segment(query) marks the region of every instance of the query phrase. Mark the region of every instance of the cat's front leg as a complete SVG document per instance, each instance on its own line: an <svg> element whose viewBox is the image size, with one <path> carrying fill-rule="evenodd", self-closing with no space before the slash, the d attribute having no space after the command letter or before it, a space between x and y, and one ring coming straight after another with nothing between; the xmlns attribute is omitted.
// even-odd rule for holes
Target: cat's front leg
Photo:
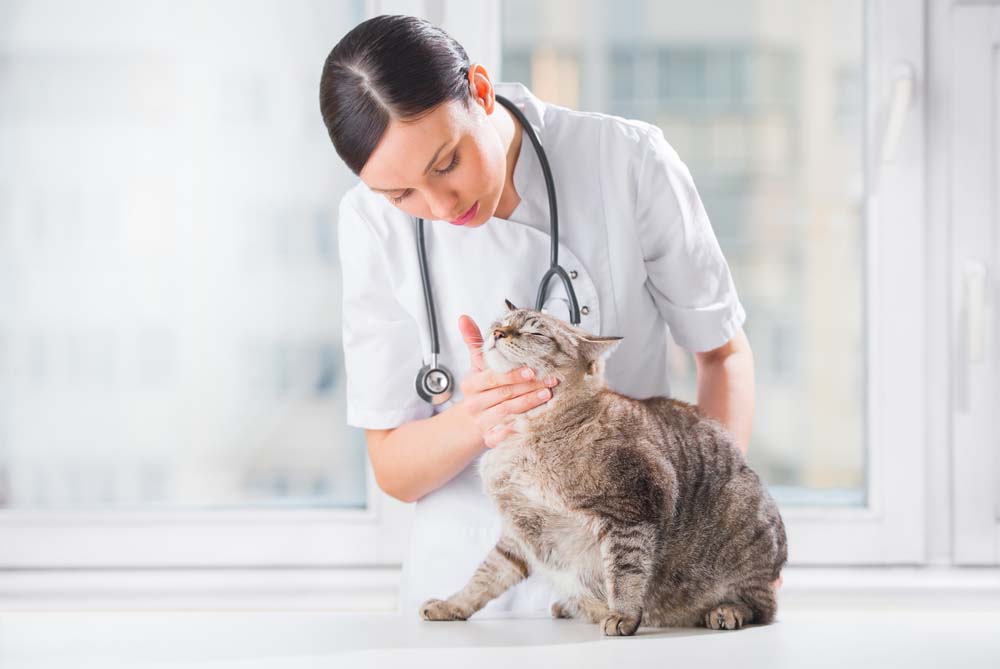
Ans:
<svg viewBox="0 0 1000 669"><path fill-rule="evenodd" d="M656 542L656 527L651 523L626 524L610 521L605 527L600 544L610 611L600 624L604 634L610 636L628 636L636 633L642 618L642 608L649 580L653 571L653 553Z"/></svg>
<svg viewBox="0 0 1000 669"><path fill-rule="evenodd" d="M516 542L504 533L467 583L460 591L445 600L433 599L424 602L420 607L419 612L422 619L434 621L453 620L465 620L492 600L527 577L530 572L528 563Z"/></svg>
<svg viewBox="0 0 1000 669"><path fill-rule="evenodd" d="M556 618L582 618L594 623L602 623L611 613L605 601L592 597L572 597L553 603L550 608L551 615Z"/></svg>
<svg viewBox="0 0 1000 669"><path fill-rule="evenodd" d="M550 611L553 618L571 618L574 616L573 611L574 609L570 599L563 601L557 601L551 604Z"/></svg>

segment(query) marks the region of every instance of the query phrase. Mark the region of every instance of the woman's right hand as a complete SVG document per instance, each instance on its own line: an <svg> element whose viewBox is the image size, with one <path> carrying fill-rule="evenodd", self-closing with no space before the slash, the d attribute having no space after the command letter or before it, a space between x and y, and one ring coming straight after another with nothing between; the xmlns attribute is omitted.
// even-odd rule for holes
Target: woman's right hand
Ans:
<svg viewBox="0 0 1000 669"><path fill-rule="evenodd" d="M559 382L553 378L550 383L533 378L533 371L528 367L520 367L508 372L498 372L485 368L482 353L483 340L480 330L472 318L464 315L459 318L459 327L470 353L471 369L461 382L460 387L463 394L462 405L483 442L487 447L492 448L516 431L513 426L513 416L524 412L549 400L552 393L551 388ZM526 378L521 373L526 370L530 373Z"/></svg>

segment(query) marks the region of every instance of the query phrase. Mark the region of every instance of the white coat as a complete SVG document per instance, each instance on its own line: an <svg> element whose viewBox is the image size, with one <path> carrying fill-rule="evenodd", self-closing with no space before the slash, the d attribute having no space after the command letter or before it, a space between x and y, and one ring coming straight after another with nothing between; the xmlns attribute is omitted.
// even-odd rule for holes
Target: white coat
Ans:
<svg viewBox="0 0 1000 669"><path fill-rule="evenodd" d="M560 230L559 262L571 276L581 310L581 327L593 333L625 338L606 361L606 376L611 389L639 398L670 394L666 356L667 330L680 346L695 353L725 344L746 320L732 278L688 169L655 125L609 115L576 111L540 101L521 83L497 83L495 89L523 110L545 148L556 186ZM525 133L512 178L521 201L508 220L496 218L470 230L444 221L424 221L428 268L437 314L442 363L454 373L456 388L451 400L435 407L415 394L415 373L429 360L430 334L419 272L414 220L359 181L341 200L338 225L339 251L343 274L343 335L347 391L347 424L361 428L383 429L430 417L462 399L459 384L471 368L469 353L457 326L460 314L469 314L484 332L505 309L505 298L519 307L534 307L539 281L549 265L550 241L546 188L538 159ZM481 488L476 459L443 486L417 501L410 548L403 566L400 606L414 612L427 597L445 598L463 587L501 533L499 514ZM547 582L533 575L488 604L484 611L545 612L556 597ZM544 310L569 320L562 282L555 278Z"/></svg>

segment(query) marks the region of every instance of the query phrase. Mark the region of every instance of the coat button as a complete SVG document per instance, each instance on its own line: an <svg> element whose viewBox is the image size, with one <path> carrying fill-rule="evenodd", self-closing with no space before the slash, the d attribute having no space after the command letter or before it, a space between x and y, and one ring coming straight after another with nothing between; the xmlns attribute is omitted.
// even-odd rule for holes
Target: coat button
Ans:
<svg viewBox="0 0 1000 669"><path fill-rule="evenodd" d="M571 270L569 273L571 279L576 279L578 275L577 271L575 270Z"/></svg>
<svg viewBox="0 0 1000 669"><path fill-rule="evenodd" d="M589 314L589 307L585 305L580 308L580 312L585 315Z"/></svg>

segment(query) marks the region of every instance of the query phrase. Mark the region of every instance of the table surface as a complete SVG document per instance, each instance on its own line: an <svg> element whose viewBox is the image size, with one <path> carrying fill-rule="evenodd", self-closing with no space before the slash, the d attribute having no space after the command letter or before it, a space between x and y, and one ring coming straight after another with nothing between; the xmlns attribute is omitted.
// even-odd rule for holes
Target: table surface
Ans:
<svg viewBox="0 0 1000 669"><path fill-rule="evenodd" d="M545 666L589 669L593 667L696 666L726 662L742 667L908 667L1000 667L1000 602L996 597L918 597L889 602L854 598L819 601L782 601L777 623L766 626L752 626L736 631L641 628L635 637L605 638L596 625L576 620L477 614L465 622L426 622L411 612L279 611L144 611L0 612L0 668L85 667L184 667L250 669L325 667L459 667L477 669Z"/></svg>

